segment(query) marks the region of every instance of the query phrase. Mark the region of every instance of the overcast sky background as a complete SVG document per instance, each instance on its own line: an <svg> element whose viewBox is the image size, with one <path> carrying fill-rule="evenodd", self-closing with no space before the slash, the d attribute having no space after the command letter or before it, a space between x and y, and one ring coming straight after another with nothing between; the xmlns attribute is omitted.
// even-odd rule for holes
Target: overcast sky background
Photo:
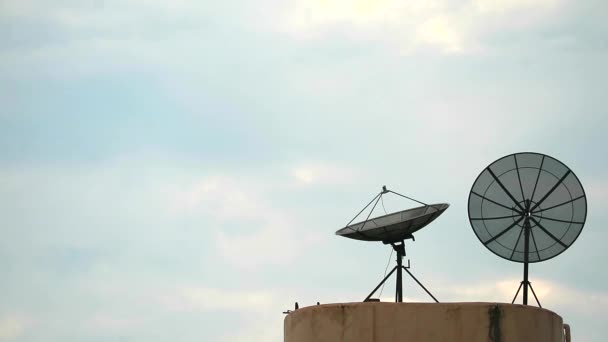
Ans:
<svg viewBox="0 0 608 342"><path fill-rule="evenodd" d="M558 257L531 267L531 280L544 307L559 313L572 327L575 342L604 342L608 311L608 233L607 84L608 74L608 6L605 1L519 0L429 1L355 0L162 1L158 0L32 1L0 0L0 341L157 341L282 342L282 312L298 301L301 305L362 300L381 278L391 249L383 245L345 239L333 235L384 186L426 202L450 202L451 207L406 247L415 273L441 301L510 301L521 279L522 266L497 257L480 244L467 221L466 200L475 177L495 159L514 152L533 151L552 155L573 169L586 189L589 205L587 223L575 245ZM416 204L387 196L387 211L409 208ZM429 301L421 290L406 281L407 299ZM392 284L383 294L390 300Z"/></svg>

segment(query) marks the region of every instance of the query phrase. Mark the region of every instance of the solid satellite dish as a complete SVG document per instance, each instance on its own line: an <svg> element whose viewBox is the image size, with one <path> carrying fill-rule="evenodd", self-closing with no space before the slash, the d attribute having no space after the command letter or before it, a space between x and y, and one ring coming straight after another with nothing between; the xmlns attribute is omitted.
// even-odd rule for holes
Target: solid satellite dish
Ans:
<svg viewBox="0 0 608 342"><path fill-rule="evenodd" d="M523 304L527 306L529 286L539 306L541 306L528 279L528 264L547 260L561 254L577 239L585 223L587 212L587 203L584 190L578 178L567 166L552 157L537 153L515 153L499 159L483 170L474 183L469 196L468 208L470 223L475 233L484 246L497 255L511 261L524 263L524 278L514 297L513 303L523 285Z"/></svg>
<svg viewBox="0 0 608 342"><path fill-rule="evenodd" d="M405 251L404 240L409 239L414 240L413 233L426 226L444 212L450 205L445 203L430 205L387 189L383 186L382 191L378 194L343 228L337 231L336 235L359 240L370 241L381 241L385 244L391 244L393 248L397 253L397 265L393 268L367 297L364 301L371 301L371 297L386 281L397 270L397 277L395 301L401 303L403 298L402 281L402 271L405 270L416 282L420 286L437 302L437 300L414 276L409 270L409 260L408 267L403 266L402 260L405 255ZM416 202L424 205L423 206L388 214L370 219L370 217L379 202L383 201L382 196L388 193L391 193ZM375 203L364 221L353 224L350 224L369 207L373 203Z"/></svg>

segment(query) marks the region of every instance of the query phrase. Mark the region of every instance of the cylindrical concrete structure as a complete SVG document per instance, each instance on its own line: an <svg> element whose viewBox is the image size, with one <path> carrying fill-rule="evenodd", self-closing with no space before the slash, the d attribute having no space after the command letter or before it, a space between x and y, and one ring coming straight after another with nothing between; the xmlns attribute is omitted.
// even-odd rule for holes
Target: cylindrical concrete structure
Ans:
<svg viewBox="0 0 608 342"><path fill-rule="evenodd" d="M328 304L301 308L287 315L284 322L284 342L440 342L563 342L564 338L562 317L548 310L530 306L495 303L397 303L366 302L362 303Z"/></svg>

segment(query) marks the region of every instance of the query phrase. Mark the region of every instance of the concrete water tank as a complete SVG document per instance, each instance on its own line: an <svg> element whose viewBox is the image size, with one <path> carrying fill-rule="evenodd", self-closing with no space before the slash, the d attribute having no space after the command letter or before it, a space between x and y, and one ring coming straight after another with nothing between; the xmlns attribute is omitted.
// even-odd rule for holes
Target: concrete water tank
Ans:
<svg viewBox="0 0 608 342"><path fill-rule="evenodd" d="M296 310L287 315L284 322L284 342L290 342L466 342L564 342L564 325L561 317L552 311L530 306L495 303L398 303L365 302L361 303L329 304L306 307Z"/></svg>

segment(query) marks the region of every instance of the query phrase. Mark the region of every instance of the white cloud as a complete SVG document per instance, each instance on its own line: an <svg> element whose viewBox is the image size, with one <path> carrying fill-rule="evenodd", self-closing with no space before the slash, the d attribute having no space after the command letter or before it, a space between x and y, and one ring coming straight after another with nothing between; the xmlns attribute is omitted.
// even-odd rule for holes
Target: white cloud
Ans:
<svg viewBox="0 0 608 342"><path fill-rule="evenodd" d="M263 265L282 265L291 262L303 249L319 240L313 232L298 233L303 222L294 218L297 209L284 207L273 194L285 190L294 191L288 167L278 167L279 173L253 175L241 177L200 172L193 166L174 167L179 161L139 160L140 161L119 159L91 168L73 168L67 169L47 167L6 169L0 170L0 187L7 196L5 210L14 207L18 217L28 216L29 226L14 237L13 244L19 239L35 244L53 241L79 246L97 246L100 242L119 241L130 244L138 241L142 232L149 235L149 241L169 239L184 225L196 225L212 238L205 249L214 249L217 257L237 267L251 268ZM94 222L81 228L82 220ZM36 198L24 196L28 193L37 193ZM55 225L52 230L44 229L49 223ZM25 231L36 232L32 239ZM157 172L141 171L153 169ZM169 170L165 165L173 165Z"/></svg>
<svg viewBox="0 0 608 342"><path fill-rule="evenodd" d="M220 63L229 55L234 59L239 57L223 53L226 48L235 45L225 44L223 37L227 30L253 32L260 30L271 21L265 16L273 14L262 10L275 7L259 2L248 8L242 3L238 11L226 4L186 0L165 2L156 0L102 1L84 2L74 1L58 2L10 1L0 2L0 21L8 20L18 28L9 33L11 41L24 41L19 44L7 44L0 48L0 69L9 73L37 72L43 70L45 74L61 79L119 70L144 70L148 72L162 73L168 68L172 72L164 74L167 78L188 77L178 72L188 69L187 75L203 73L207 68L214 69L211 64Z"/></svg>
<svg viewBox="0 0 608 342"><path fill-rule="evenodd" d="M490 284L490 282L464 285L462 284L445 287L442 290L448 294L450 300L463 301L477 301L500 302L506 302L508 299L513 297L519 285L519 280L499 280ZM547 283L540 281L534 281L534 288L538 296L544 297L548 292Z"/></svg>
<svg viewBox="0 0 608 342"><path fill-rule="evenodd" d="M184 286L161 298L161 303L170 310L181 312L228 312L243 315L246 319L240 325L239 329L227 329L223 336L219 337L219 341L232 342L258 342L281 341L283 337L282 323L283 317L280 312L288 301L282 291L231 290L194 286Z"/></svg>
<svg viewBox="0 0 608 342"><path fill-rule="evenodd" d="M186 215L195 215L202 218L214 232L214 246L222 259L237 267L250 269L262 265L282 265L288 263L309 245L318 240L313 233L298 233L300 224L287 211L280 209L279 203L273 203L271 192L282 187L283 177L269 178L263 176L239 179L226 176L207 176L197 181L183 185L173 191L170 203L171 211L177 216ZM239 232L229 232L222 229L225 223L237 223L240 227Z"/></svg>
<svg viewBox="0 0 608 342"><path fill-rule="evenodd" d="M352 1L344 0L301 0L296 2L296 9L290 14L289 23L294 29L310 29L316 26L344 22L342 23L363 25L376 23L385 19L390 16L392 11L398 7L399 2L392 0L356 0Z"/></svg>
<svg viewBox="0 0 608 342"><path fill-rule="evenodd" d="M359 172L351 168L330 163L316 162L304 163L292 168L291 173L296 182L301 185L329 185L327 184L339 185L350 184L356 180L357 176L361 176Z"/></svg>
<svg viewBox="0 0 608 342"><path fill-rule="evenodd" d="M185 213L202 215L219 221L232 220L248 220L263 219L273 214L283 216L271 207L267 201L258 194L259 191L255 185L252 186L252 181L245 181L225 176L219 176L209 175L192 182L188 182L175 187L172 192L169 207L177 216ZM258 182L268 184L265 179Z"/></svg>
<svg viewBox="0 0 608 342"><path fill-rule="evenodd" d="M283 317L277 315L273 318L257 319L255 324L251 324L248 328L238 332L229 332L224 336L220 338L220 342L267 342L274 341L279 342L284 340L281 318Z"/></svg>
<svg viewBox="0 0 608 342"><path fill-rule="evenodd" d="M230 30L242 32L284 33L300 38L323 38L334 33L346 33L350 38L382 42L400 52L407 53L430 50L448 54L477 53L489 49L481 42L494 33L546 25L542 19L554 15L564 6L560 0L474 0L455 4L449 1L436 1L417 0L404 2L395 0L301 0L281 5L273 0L269 0L236 10L230 6L187 0L172 2L131 0L127 1L102 1L83 4L79 2L63 4L52 2L4 1L0 10L0 17L25 21L34 20L49 33L49 39L0 50L0 59L6 71L22 70L35 68L14 68L25 64L42 68L58 77L132 68L158 71L168 67L172 74L187 69L182 78L192 75L192 69L199 75L213 62L219 63L227 56L214 57L214 54L229 47L220 37ZM232 18L224 22L214 21L216 17Z"/></svg>
<svg viewBox="0 0 608 342"><path fill-rule="evenodd" d="M608 180L600 179L594 179L587 184L583 184L585 188L588 197L588 201L592 203L604 203L604 204L608 203Z"/></svg>
<svg viewBox="0 0 608 342"><path fill-rule="evenodd" d="M417 40L419 44L437 46L447 53L459 53L464 52L465 49L464 32L452 22L448 16L442 15L429 18L419 25L416 32Z"/></svg>
<svg viewBox="0 0 608 342"><path fill-rule="evenodd" d="M541 279L535 279L531 282L535 293L543 306L544 307L555 310L557 314L564 315L570 315L575 312L578 315L592 316L599 315L608 315L608 293L604 292L594 292L580 290L563 284ZM442 287L440 290L447 295L447 301L473 301L506 302L512 300L516 292L521 280L515 279L504 279L499 281L473 284L461 284ZM535 300L531 292L529 292L529 304L536 305ZM515 303L521 303L522 299L522 293L521 290Z"/></svg>
<svg viewBox="0 0 608 342"><path fill-rule="evenodd" d="M104 313L98 313L92 314L89 318L88 316L83 324L84 330L98 334L118 333L130 331L133 331L144 323L144 319L139 315L124 315L124 313L112 312L106 312Z"/></svg>
<svg viewBox="0 0 608 342"><path fill-rule="evenodd" d="M501 13L526 10L549 9L553 8L559 5L561 1L559 0L475 0L473 3L474 8L481 13Z"/></svg>
<svg viewBox="0 0 608 342"><path fill-rule="evenodd" d="M17 338L22 335L25 331L26 325L26 321L23 317L16 315L10 315L8 316L0 317L0 341L11 341Z"/></svg>
<svg viewBox="0 0 608 342"><path fill-rule="evenodd" d="M486 51L488 47L482 44L482 38L497 33L525 27L540 26L544 24L541 18L552 16L562 3L558 0L477 0L455 3L448 1L415 1L401 2L389 0L377 1L302 0L297 2L293 10L287 17L286 31L299 37L310 38L322 37L335 31L349 31L354 39L385 41L406 53L434 49L447 54L474 53Z"/></svg>
<svg viewBox="0 0 608 342"><path fill-rule="evenodd" d="M216 234L215 246L223 259L236 266L250 269L254 269L261 265L284 265L289 264L298 253L307 245L306 241L298 240L292 227L286 226L269 226L262 228L253 228L251 232L247 232L239 234L227 234L221 231Z"/></svg>
<svg viewBox="0 0 608 342"><path fill-rule="evenodd" d="M178 311L206 311L213 312L217 311L240 312L248 312L261 313L266 312L275 305L277 301L277 292L263 291L230 290L197 286L183 286L173 290L170 293L161 297L161 303L165 305L168 309Z"/></svg>

